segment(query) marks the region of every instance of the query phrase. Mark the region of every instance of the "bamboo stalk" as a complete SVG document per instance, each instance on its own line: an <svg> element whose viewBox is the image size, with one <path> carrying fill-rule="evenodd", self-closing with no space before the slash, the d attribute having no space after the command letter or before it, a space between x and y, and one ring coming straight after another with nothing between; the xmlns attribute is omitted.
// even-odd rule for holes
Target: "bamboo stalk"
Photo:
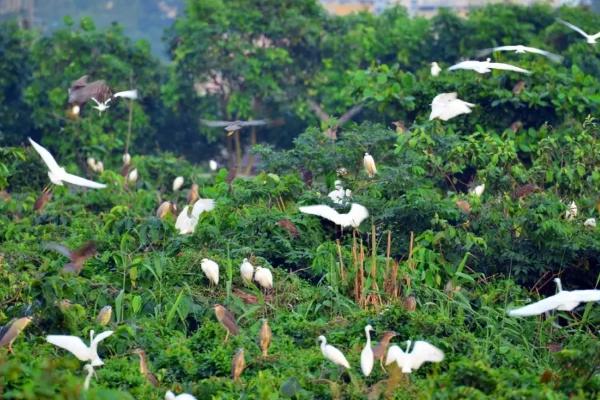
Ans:
<svg viewBox="0 0 600 400"><path fill-rule="evenodd" d="M339 261L340 279L344 282L346 281L346 277L343 260L340 242L339 239L336 239L336 244L338 253Z"/></svg>
<svg viewBox="0 0 600 400"><path fill-rule="evenodd" d="M409 252L408 261L409 267L413 270L415 269L414 260L413 260L414 240L414 233L412 230L410 233L410 239Z"/></svg>

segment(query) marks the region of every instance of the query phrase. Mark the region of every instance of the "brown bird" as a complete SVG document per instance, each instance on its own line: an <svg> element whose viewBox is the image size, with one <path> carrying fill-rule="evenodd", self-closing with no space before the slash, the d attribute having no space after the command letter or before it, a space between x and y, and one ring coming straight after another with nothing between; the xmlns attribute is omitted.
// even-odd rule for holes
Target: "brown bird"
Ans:
<svg viewBox="0 0 600 400"><path fill-rule="evenodd" d="M416 298L413 296L409 296L405 298L403 302L403 306L407 312L408 311L411 312L416 310L417 302L416 303Z"/></svg>
<svg viewBox="0 0 600 400"><path fill-rule="evenodd" d="M262 324L259 335L259 344L262 351L263 357L267 357L268 353L268 349L270 345L272 336L272 332L267 319L263 319Z"/></svg>
<svg viewBox="0 0 600 400"><path fill-rule="evenodd" d="M161 203L156 212L156 216L161 219L167 218L165 217L170 214L172 215L176 214L177 210L176 206L175 204L168 201L163 201L165 202Z"/></svg>
<svg viewBox="0 0 600 400"><path fill-rule="evenodd" d="M17 336L25 329L32 320L32 317L28 316L28 317L19 318L10 322L2 328L0 330L0 347L7 346L10 353L14 353L12 347L12 345Z"/></svg>
<svg viewBox="0 0 600 400"><path fill-rule="evenodd" d="M388 347L392 338L398 335L395 331L385 331L377 345L372 348L374 360L379 360L381 367L385 370L383 367L384 358L387 353Z"/></svg>
<svg viewBox="0 0 600 400"><path fill-rule="evenodd" d="M232 363L232 379L235 381L239 380L240 377L244 370L246 365L244 356L244 352L243 348L238 349L238 350L233 358Z"/></svg>
<svg viewBox="0 0 600 400"><path fill-rule="evenodd" d="M133 353L138 355L140 358L140 372L153 387L159 387L159 383L156 377L149 369L147 362L147 358L146 354L144 350L140 348L133 349Z"/></svg>
<svg viewBox="0 0 600 400"><path fill-rule="evenodd" d="M518 95L522 93L525 88L526 84L525 81L521 80L520 81L516 83L513 87L512 91L514 95Z"/></svg>
<svg viewBox="0 0 600 400"><path fill-rule="evenodd" d="M45 206L50 200L52 196L52 187L47 186L43 190L40 195L36 200L33 207L34 211L39 211L41 212Z"/></svg>
<svg viewBox="0 0 600 400"><path fill-rule="evenodd" d="M405 121L400 120L392 122L392 123L395 127L395 129L396 133L401 134L402 134L406 132L406 126L404 122Z"/></svg>
<svg viewBox="0 0 600 400"><path fill-rule="evenodd" d="M192 205L199 199L199 195L198 191L199 187L196 183L193 183L187 194L187 204Z"/></svg>
<svg viewBox="0 0 600 400"><path fill-rule="evenodd" d="M64 265L63 272L69 272L79 274L86 260L96 254L96 246L93 241L89 241L78 249L72 251L66 247L60 244L51 242L44 244L44 248L55 251L69 258L70 262Z"/></svg>
<svg viewBox="0 0 600 400"><path fill-rule="evenodd" d="M98 314L97 318L96 319L97 323L102 326L106 326L110 321L112 316L112 306L108 305L102 308Z"/></svg>
<svg viewBox="0 0 600 400"><path fill-rule="evenodd" d="M105 82L104 80L99 80L89 83L88 82L88 75L85 75L72 82L71 86L68 91L69 96L68 99L69 104L80 107L93 98L94 98L99 102L103 103L112 97L112 92L109 86Z"/></svg>
<svg viewBox="0 0 600 400"><path fill-rule="evenodd" d="M540 192L542 189L538 186L537 185L528 183L529 184L522 185L516 188L513 194L515 198L520 199L524 198L535 192Z"/></svg>
<svg viewBox="0 0 600 400"><path fill-rule="evenodd" d="M225 343L227 341L230 334L234 336L239 333L239 328L236 322L235 318L232 313L223 306L219 304L214 304L214 311L217 319L226 330L227 332L225 339Z"/></svg>
<svg viewBox="0 0 600 400"><path fill-rule="evenodd" d="M523 127L523 125L522 121L518 120L511 124L510 128L514 133L518 133Z"/></svg>
<svg viewBox="0 0 600 400"><path fill-rule="evenodd" d="M337 133L338 129L349 121L363 109L363 104L358 104L351 108L339 118L333 121L335 123L324 132L327 137L334 140L337 138ZM326 124L333 120L332 119L331 116L324 111L321 106L314 101L308 98L307 102L309 107L316 115L320 119L322 123Z"/></svg>
<svg viewBox="0 0 600 400"><path fill-rule="evenodd" d="M309 187L312 187L313 181L313 175L312 171L309 170L304 168L305 167L301 167L301 173L303 182Z"/></svg>
<svg viewBox="0 0 600 400"><path fill-rule="evenodd" d="M204 125L210 127L221 127L226 131L228 136L229 136L245 127L254 126L258 126L267 125L269 122L269 120L253 120L243 121L239 120L231 121L214 121L202 119L199 121Z"/></svg>
<svg viewBox="0 0 600 400"><path fill-rule="evenodd" d="M465 200L457 200L455 204L460 210L466 214L469 214L471 211L471 207L469 203Z"/></svg>
<svg viewBox="0 0 600 400"><path fill-rule="evenodd" d="M299 233L297 228L293 222L288 219L282 219L277 222L277 225L286 230L294 239L299 237Z"/></svg>

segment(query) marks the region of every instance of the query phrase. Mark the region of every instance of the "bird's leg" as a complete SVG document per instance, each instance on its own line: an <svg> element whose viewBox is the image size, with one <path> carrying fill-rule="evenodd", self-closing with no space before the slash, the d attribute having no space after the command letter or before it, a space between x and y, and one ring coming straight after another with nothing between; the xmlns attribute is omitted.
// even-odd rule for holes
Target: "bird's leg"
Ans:
<svg viewBox="0 0 600 400"><path fill-rule="evenodd" d="M224 342L225 344L228 340L229 336L229 331L227 331L226 336Z"/></svg>
<svg viewBox="0 0 600 400"><path fill-rule="evenodd" d="M379 359L381 369L387 374L387 370L385 368L383 364L383 358L384 357L380 358L380 361Z"/></svg>
<svg viewBox="0 0 600 400"><path fill-rule="evenodd" d="M14 352L12 347L12 343L13 342L9 343L8 348L8 350L10 354L14 354Z"/></svg>

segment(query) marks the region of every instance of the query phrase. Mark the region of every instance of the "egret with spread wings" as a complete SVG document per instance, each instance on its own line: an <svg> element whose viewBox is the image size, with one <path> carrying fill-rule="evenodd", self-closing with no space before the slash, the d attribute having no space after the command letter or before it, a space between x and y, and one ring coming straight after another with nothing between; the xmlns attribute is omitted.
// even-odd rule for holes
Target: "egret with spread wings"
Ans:
<svg viewBox="0 0 600 400"><path fill-rule="evenodd" d="M530 53L542 55L546 57L555 62L561 62L563 58L562 56L543 50L537 48L520 45L508 45L484 49L478 52L478 56L482 57L483 56L490 54L494 52L511 51L520 54Z"/></svg>

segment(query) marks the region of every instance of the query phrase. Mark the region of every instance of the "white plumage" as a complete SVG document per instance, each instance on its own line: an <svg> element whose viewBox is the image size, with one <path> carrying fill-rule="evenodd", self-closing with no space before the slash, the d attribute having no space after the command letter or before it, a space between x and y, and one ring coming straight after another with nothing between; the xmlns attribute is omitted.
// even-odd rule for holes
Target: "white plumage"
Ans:
<svg viewBox="0 0 600 400"><path fill-rule="evenodd" d="M132 184L134 184L137 180L139 176L137 168L134 168L134 169L130 171L127 177L127 181Z"/></svg>
<svg viewBox="0 0 600 400"><path fill-rule="evenodd" d="M327 359L335 364L343 367L349 369L350 365L342 352L338 349L332 345L328 345L325 336L319 336L318 339L323 356Z"/></svg>
<svg viewBox="0 0 600 400"><path fill-rule="evenodd" d="M532 47L525 46L521 45L505 45L507 46L502 46L481 50L478 55L483 56L489 54L493 52L506 51L513 51L519 54L530 53L539 54L544 56L555 62L560 62L562 59L562 57L551 52Z"/></svg>
<svg viewBox="0 0 600 400"><path fill-rule="evenodd" d="M128 90L115 93L112 97L116 97L127 98L131 100L137 100L138 98L138 93L137 89L132 89L134 90Z"/></svg>
<svg viewBox="0 0 600 400"><path fill-rule="evenodd" d="M327 195L332 201L332 202L339 205L343 205L349 202L351 198L352 194L351 190L343 188L342 182L340 180L336 180L334 184L336 189L332 191Z"/></svg>
<svg viewBox="0 0 600 400"><path fill-rule="evenodd" d="M198 199L194 204L190 213L190 208L187 204L182 210L178 216L175 225L176 229L178 229L180 234L188 234L193 233L197 225L200 216L203 212L207 212L213 210L215 206L214 199Z"/></svg>
<svg viewBox="0 0 600 400"><path fill-rule="evenodd" d="M88 390L89 388L92 376L96 374L95 373L93 366L90 364L85 364L84 366L84 370L88 373L84 381L84 390Z"/></svg>
<svg viewBox="0 0 600 400"><path fill-rule="evenodd" d="M100 114L105 111L110 107L108 104L111 100L111 98L109 98L104 102L99 102L96 98L92 97L91 100L96 104L93 108L98 110Z"/></svg>
<svg viewBox="0 0 600 400"><path fill-rule="evenodd" d="M487 73L491 71L492 69L505 70L523 73L530 74L531 72L522 68L514 66L509 64L503 63L493 63L489 58L485 61L481 61L469 60L458 63L448 68L449 71L451 71L459 69L472 70L481 74Z"/></svg>
<svg viewBox="0 0 600 400"><path fill-rule="evenodd" d="M179 176L174 179L172 186L173 191L177 191L183 186L184 182L184 177L180 176Z"/></svg>
<svg viewBox="0 0 600 400"><path fill-rule="evenodd" d="M411 352L409 350L412 342L407 340L407 348L405 353L398 345L393 345L389 348L386 359L386 365L388 365L395 361L403 373L410 373L414 370L417 370L424 362L440 362L444 359L444 355L443 351L427 342L423 341L416 341Z"/></svg>
<svg viewBox="0 0 600 400"><path fill-rule="evenodd" d="M128 165L131 161L131 157L129 153L124 153L122 157L123 164Z"/></svg>
<svg viewBox="0 0 600 400"><path fill-rule="evenodd" d="M374 356L373 351L371 345L371 340L369 331L373 331L372 325L368 325L364 328L366 337L366 343L361 353L361 360L360 358L361 366L361 370L365 376L369 376L373 368L374 362Z"/></svg>
<svg viewBox="0 0 600 400"><path fill-rule="evenodd" d="M585 227L594 228L597 226L596 219L594 218L589 218L584 221L584 225Z"/></svg>
<svg viewBox="0 0 600 400"><path fill-rule="evenodd" d="M373 158L369 153L365 153L363 160L363 164L368 176L372 178L377 172L377 170L375 162Z"/></svg>
<svg viewBox="0 0 600 400"><path fill-rule="evenodd" d="M329 220L342 227L346 227L350 226L357 228L369 215L368 210L363 206L357 203L352 203L350 211L346 214L340 214L334 209L326 205L317 205L300 207L299 210L303 213L320 216L321 217Z"/></svg>
<svg viewBox="0 0 600 400"><path fill-rule="evenodd" d="M439 76L440 73L442 69L440 67L437 62L433 62L432 61L430 70L431 76L435 77Z"/></svg>
<svg viewBox="0 0 600 400"><path fill-rule="evenodd" d="M196 397L186 393L180 394L176 396L173 392L169 391L167 391L165 395L165 400L197 400Z"/></svg>
<svg viewBox="0 0 600 400"><path fill-rule="evenodd" d="M259 283L262 288L267 290L273 288L273 276L271 271L267 268L257 266L254 275L254 280Z"/></svg>
<svg viewBox="0 0 600 400"><path fill-rule="evenodd" d="M588 34L585 32L580 28L568 22L561 19L557 19L557 21L561 23L579 33L586 38L586 42L590 44L595 44L598 38L599 40L600 37L600 32L597 33L593 35Z"/></svg>
<svg viewBox="0 0 600 400"><path fill-rule="evenodd" d="M451 92L449 93L443 93L436 96L431 103L432 109L429 120L438 119L446 121L459 115L471 113L471 107L475 107L475 104L466 102L457 98L457 92Z"/></svg>
<svg viewBox="0 0 600 400"><path fill-rule="evenodd" d="M511 316L527 316L538 315L548 311L556 309L559 310L570 311L577 307L580 303L585 302L600 301L600 290L596 289L590 290L578 290L570 291L562 290L562 285L559 278L555 278L554 280L557 285L558 293L554 295L529 305L517 309L511 310L507 313Z"/></svg>
<svg viewBox="0 0 600 400"><path fill-rule="evenodd" d="M248 283L252 282L254 274L254 266L249 262L247 258L244 258L241 265L240 266L240 273L243 280L247 283Z"/></svg>
<svg viewBox="0 0 600 400"><path fill-rule="evenodd" d="M218 285L219 279L219 266L215 261L205 258L201 260L201 268L204 273L211 283Z"/></svg>
<svg viewBox="0 0 600 400"><path fill-rule="evenodd" d="M93 329L90 333L90 345L89 347L85 345L81 338L75 336L61 335L50 335L45 339L49 342L70 352L74 355L81 361L90 361L92 367L100 366L104 364L97 354L97 349L98 343L113 334L113 331L106 331L95 337Z"/></svg>
<svg viewBox="0 0 600 400"><path fill-rule="evenodd" d="M474 195L477 197L481 197L485 190L485 184L481 184L474 187L474 188L469 191L469 193Z"/></svg>
<svg viewBox="0 0 600 400"><path fill-rule="evenodd" d="M211 171L216 171L218 167L218 163L214 160L211 159L209 162L209 167Z"/></svg>
<svg viewBox="0 0 600 400"><path fill-rule="evenodd" d="M106 185L99 183L67 173L64 168L59 166L49 151L29 138L31 144L41 157L48 169L48 175L52 183L61 186L66 182L71 184L85 187L101 189L106 187Z"/></svg>
<svg viewBox="0 0 600 400"><path fill-rule="evenodd" d="M570 221L574 219L575 219L578 213L578 209L576 204L573 200L568 207L567 211L565 213L565 218Z"/></svg>

